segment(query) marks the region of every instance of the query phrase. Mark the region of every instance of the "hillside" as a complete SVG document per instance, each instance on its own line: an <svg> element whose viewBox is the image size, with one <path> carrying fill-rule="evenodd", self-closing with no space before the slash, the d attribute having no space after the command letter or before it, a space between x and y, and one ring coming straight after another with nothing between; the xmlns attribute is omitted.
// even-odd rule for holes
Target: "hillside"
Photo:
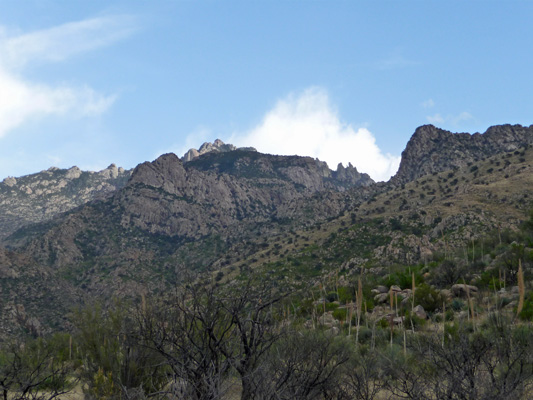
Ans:
<svg viewBox="0 0 533 400"><path fill-rule="evenodd" d="M17 178L9 177L0 182L0 240L22 227L34 223L48 221L56 215L91 201L104 198L112 192L124 186L132 171L127 171L113 164L100 172L82 171L76 166L69 169L61 169L52 167L45 171Z"/></svg>
<svg viewBox="0 0 533 400"><path fill-rule="evenodd" d="M294 287L310 287L334 276L349 280L361 273L382 277L400 265L428 265L439 262L443 256L463 252L467 261L474 253L486 257L493 242L488 235L498 231L501 236L517 230L531 206L533 153L528 132L515 127L510 131L527 133L509 135L509 126L490 128L485 134L462 139L458 143L476 139L476 157L466 160L461 145L447 158L424 157L415 163L417 153L411 150L426 140L425 148L436 146L432 136L421 133L437 128L418 128L404 151L400 171L390 182L377 184L351 166L331 171L325 164L307 157L271 156L247 150L208 153L184 163L174 154L166 154L154 161L141 164L132 172L128 182L102 199L86 203L43 223L25 225L2 241L5 247L2 284L3 332L15 321L24 329L45 332L68 325L67 316L72 306L99 299L108 301L115 296L127 298L143 293L163 293L191 273L211 276L219 282L228 282L253 270ZM456 138L451 132L439 131L451 144ZM13 309L24 310L24 317L14 318ZM496 261L484 258L486 268ZM464 276L474 279L478 271Z"/></svg>

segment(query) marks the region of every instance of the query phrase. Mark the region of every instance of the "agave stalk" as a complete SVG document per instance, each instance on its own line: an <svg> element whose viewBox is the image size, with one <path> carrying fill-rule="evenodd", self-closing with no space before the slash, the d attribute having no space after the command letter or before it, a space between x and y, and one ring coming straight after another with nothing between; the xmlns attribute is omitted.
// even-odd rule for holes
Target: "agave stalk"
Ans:
<svg viewBox="0 0 533 400"><path fill-rule="evenodd" d="M356 338L356 346L358 346L358 342L360 325L361 315L362 311L363 295L361 278L359 276L358 283L358 290L356 299L357 317Z"/></svg>
<svg viewBox="0 0 533 400"><path fill-rule="evenodd" d="M404 357L408 356L407 355L406 340L406 329L405 324L401 324L403 325L403 347Z"/></svg>
<svg viewBox="0 0 533 400"><path fill-rule="evenodd" d="M445 342L445 335L446 329L445 331L446 315L446 303L444 299L443 301L443 329L442 344L442 348L444 348Z"/></svg>
<svg viewBox="0 0 533 400"><path fill-rule="evenodd" d="M416 290L415 275L413 271L412 276L412 308L412 312L414 311L415 301L415 292Z"/></svg>
<svg viewBox="0 0 533 400"><path fill-rule="evenodd" d="M394 292L394 304L396 307L396 315L398 318L398 292Z"/></svg>
<svg viewBox="0 0 533 400"><path fill-rule="evenodd" d="M146 314L146 298L144 293L141 293L141 307L143 315L144 317Z"/></svg>
<svg viewBox="0 0 533 400"><path fill-rule="evenodd" d="M475 312L474 307L472 299L470 295L470 291L467 284L466 283L463 278L463 281L465 285L466 292L469 306L471 318L472 319L474 331L476 330L475 321L474 322Z"/></svg>
<svg viewBox="0 0 533 400"><path fill-rule="evenodd" d="M518 278L519 300L519 301L517 309L517 317L523 309L525 293L525 288L523 271L521 263L521 261L519 258L519 267L517 276Z"/></svg>
<svg viewBox="0 0 533 400"><path fill-rule="evenodd" d="M349 306L348 307L348 316L349 322L348 335L350 338L351 334L351 329L353 313L353 302L350 302Z"/></svg>

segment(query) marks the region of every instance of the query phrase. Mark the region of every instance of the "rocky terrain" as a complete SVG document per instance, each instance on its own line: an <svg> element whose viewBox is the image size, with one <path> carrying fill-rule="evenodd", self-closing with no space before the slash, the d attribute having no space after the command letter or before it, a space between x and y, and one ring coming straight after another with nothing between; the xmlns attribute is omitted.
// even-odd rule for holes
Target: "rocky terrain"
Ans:
<svg viewBox="0 0 533 400"><path fill-rule="evenodd" d="M524 146L533 144L533 125L526 127L519 125L501 125L488 128L484 134L454 133L440 129L432 125L425 125L417 128L402 154L402 160L398 171L392 181L400 183L410 181L422 176L455 168L464 168L470 163L481 160L499 153L514 151Z"/></svg>
<svg viewBox="0 0 533 400"><path fill-rule="evenodd" d="M151 162L142 163L132 171L122 171L113 166L99 173L82 172L77 169L47 171L21 178L8 178L0 185L0 203L3 207L3 249L0 259L1 329L4 333L16 320L22 330L44 332L66 324L66 316L73 306L97 299L108 301L115 296L128 298L143 293L163 293L191 272L210 275L220 281L230 280L252 269L294 285L314 285L333 274L349 277L362 272L382 276L394 265L427 264L459 249L484 247L486 232L513 232L524 220L531 205L530 190L533 184L533 153L531 128L506 125L491 128L483 135L454 134L429 126L418 128L403 153L400 171L390 182L377 184L350 165L331 170L323 162L307 157L265 155L248 149L236 149L219 141L201 147L203 154L184 161L173 154L166 154Z"/></svg>
<svg viewBox="0 0 533 400"><path fill-rule="evenodd" d="M237 147L231 144L225 144L221 139L216 139L213 143L209 142L203 143L201 147L197 149L192 148L187 151L181 159L183 162L187 162L191 161L196 158L207 153L213 152L217 153L222 152L227 152L237 150L252 151L256 151L256 149L252 147L237 148Z"/></svg>
<svg viewBox="0 0 533 400"><path fill-rule="evenodd" d="M45 171L17 178L9 177L0 182L0 240L22 227L29 224L47 221L56 215L67 211L93 200L102 199L111 193L125 185L131 173L113 164L100 172L82 171L76 166L69 169L61 169L52 167Z"/></svg>

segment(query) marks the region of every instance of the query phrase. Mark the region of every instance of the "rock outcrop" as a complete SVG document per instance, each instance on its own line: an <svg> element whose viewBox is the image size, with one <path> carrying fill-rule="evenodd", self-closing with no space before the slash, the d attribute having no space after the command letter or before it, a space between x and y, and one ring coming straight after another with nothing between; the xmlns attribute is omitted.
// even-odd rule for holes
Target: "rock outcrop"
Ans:
<svg viewBox="0 0 533 400"><path fill-rule="evenodd" d="M256 149L252 147L248 147L238 148L231 144L225 144L221 139L216 139L213 143L209 142L203 143L199 149L192 148L187 151L181 159L183 162L187 162L191 161L204 154L212 152L220 153L233 151L236 150L256 151Z"/></svg>
<svg viewBox="0 0 533 400"><path fill-rule="evenodd" d="M499 153L513 151L533 143L533 125L526 127L519 125L502 125L490 127L484 134L454 133L436 127L432 125L425 125L416 129L402 154L402 158L398 172L391 180L395 183L405 183L416 179L422 176L455 168L465 167L470 163L475 162Z"/></svg>
<svg viewBox="0 0 533 400"><path fill-rule="evenodd" d="M41 172L17 178L9 177L0 182L0 240L22 227L34 223L47 221L59 214L67 211L93 200L104 198L117 189L124 187L131 173L131 169L127 171L112 164L107 168L98 172L82 171L76 166L69 169L61 169L53 167Z"/></svg>

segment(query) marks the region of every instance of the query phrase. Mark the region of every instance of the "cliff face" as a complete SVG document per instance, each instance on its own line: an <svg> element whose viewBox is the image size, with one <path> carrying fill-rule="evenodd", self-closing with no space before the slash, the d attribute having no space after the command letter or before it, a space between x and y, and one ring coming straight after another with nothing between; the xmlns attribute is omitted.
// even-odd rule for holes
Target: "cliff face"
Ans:
<svg viewBox="0 0 533 400"><path fill-rule="evenodd" d="M42 172L17 178L9 177L0 182L0 240L27 224L48 221L56 215L67 211L93 200L105 198L111 193L125 185L131 173L112 164L107 168L99 172L81 171L77 166L69 169L59 169L54 167Z"/></svg>
<svg viewBox="0 0 533 400"><path fill-rule="evenodd" d="M27 227L7 238L3 243L14 248L22 247L41 263L59 268L81 262L96 262L103 257L118 258L125 257L124 249L146 252L147 257L158 258L154 254L162 250L156 245L146 243L163 238L171 245L164 251L175 254L184 242L215 236L225 241L247 236L246 230L254 226L271 223L273 219L311 224L338 214L346 201L334 195L350 188L372 185L373 181L365 174L361 174L351 166L332 171L323 162L307 157L263 155L254 151L237 151L207 154L185 164L175 154L164 154L154 161L141 164L134 169L127 184L103 200L87 204L46 224Z"/></svg>
<svg viewBox="0 0 533 400"><path fill-rule="evenodd" d="M391 180L395 183L404 183L422 176L455 168L465 167L470 163L475 162L499 153L512 151L524 146L533 144L533 125L529 127L524 127L520 125L501 125L491 127L483 134L454 133L437 128L431 124L418 127L402 153L402 158L398 172Z"/></svg>

